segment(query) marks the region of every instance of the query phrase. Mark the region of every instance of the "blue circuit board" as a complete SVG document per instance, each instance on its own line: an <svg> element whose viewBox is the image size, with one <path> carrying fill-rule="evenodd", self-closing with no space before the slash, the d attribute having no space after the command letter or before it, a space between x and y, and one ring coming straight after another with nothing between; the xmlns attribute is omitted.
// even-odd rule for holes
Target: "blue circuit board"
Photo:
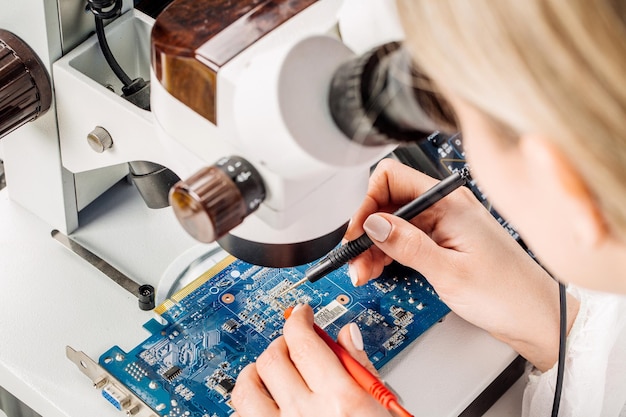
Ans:
<svg viewBox="0 0 626 417"><path fill-rule="evenodd" d="M229 256L209 271L155 310L167 323L163 325L153 319L144 326L152 333L145 341L128 353L115 346L101 356L98 363L161 416L219 417L231 415L230 394L240 371L248 364L254 361L270 342L282 333L284 308L299 303L307 303L314 308L317 323L335 339L340 328L351 321L357 323L363 335L365 349L376 368L382 367L412 341L445 316L450 311L421 274L397 264L390 265L379 279L357 288L352 286L345 266L312 285L307 284L278 297L289 285L301 279L307 266L280 269L255 266ZM103 395L116 405L114 394L103 391Z"/></svg>

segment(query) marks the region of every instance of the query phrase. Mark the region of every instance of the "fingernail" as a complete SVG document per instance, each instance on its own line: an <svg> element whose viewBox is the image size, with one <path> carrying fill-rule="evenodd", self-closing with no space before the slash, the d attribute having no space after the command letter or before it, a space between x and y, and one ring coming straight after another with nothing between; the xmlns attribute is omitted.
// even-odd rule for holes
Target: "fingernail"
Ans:
<svg viewBox="0 0 626 417"><path fill-rule="evenodd" d="M379 215L370 215L366 220L363 225L363 227L368 236L373 239L380 242L384 242L389 236L391 231L391 224L386 219Z"/></svg>
<svg viewBox="0 0 626 417"><path fill-rule="evenodd" d="M361 331L356 323L350 323L349 328L351 339L354 346L357 350L362 351L364 350L364 345Z"/></svg>
<svg viewBox="0 0 626 417"><path fill-rule="evenodd" d="M295 305L292 311L292 313L297 311L303 307L304 305L303 303L299 303Z"/></svg>
<svg viewBox="0 0 626 417"><path fill-rule="evenodd" d="M351 281L354 287L355 285L355 288L358 284L358 272L356 268L352 264L348 264L348 273Z"/></svg>

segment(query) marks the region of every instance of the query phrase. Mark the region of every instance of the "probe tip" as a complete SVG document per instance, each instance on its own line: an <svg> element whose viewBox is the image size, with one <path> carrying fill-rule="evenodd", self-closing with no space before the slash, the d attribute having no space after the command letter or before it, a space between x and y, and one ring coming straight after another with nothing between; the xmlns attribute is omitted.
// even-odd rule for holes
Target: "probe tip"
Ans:
<svg viewBox="0 0 626 417"><path fill-rule="evenodd" d="M307 282L308 278L306 276L294 284L293 284L276 295L275 298L278 298L295 289L306 282Z"/></svg>

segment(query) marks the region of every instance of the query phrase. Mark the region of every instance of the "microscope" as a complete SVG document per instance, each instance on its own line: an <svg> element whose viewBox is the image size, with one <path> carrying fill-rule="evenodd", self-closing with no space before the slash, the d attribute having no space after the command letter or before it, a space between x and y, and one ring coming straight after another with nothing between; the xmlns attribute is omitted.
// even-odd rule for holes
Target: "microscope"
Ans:
<svg viewBox="0 0 626 417"><path fill-rule="evenodd" d="M80 246L97 259L132 273L150 264L157 271L165 261L174 265L176 256L198 244L205 251L213 241L233 256L255 265L287 267L309 263L326 254L342 240L349 219L365 197L370 167L394 150L400 142L455 124L445 104L426 91L417 95L406 78L412 65L400 45L402 35L392 0L250 0L246 1L194 0L156 1L86 0L3 0L0 31L0 157L5 163L9 197L3 204L59 234L73 247ZM472 380L454 383L431 410L440 410L440 403L453 404L439 415L459 415L485 391L491 390L521 364L511 350L454 316L437 327L401 358L417 370L437 357L438 373L462 373ZM53 362L70 380L67 387L50 388L51 373L8 354L0 384L42 415L85 416L69 398L83 382L55 352ZM96 354L108 342L79 336L87 326L92 336L112 322L110 313L100 314L88 308L98 297L77 302L65 292L57 296L78 323L64 341L82 345ZM41 253L27 259L39 271L82 269L83 260L63 253L61 264L45 265L58 251L52 238L35 233L34 241L49 239ZM143 313L121 306L115 328L131 341L138 325L123 323L125 316L141 323ZM396 385L415 386L415 374L398 365L382 373ZM128 178L138 191L136 195L123 191L124 199L143 200L142 208L110 196ZM22 335L19 342L40 357L56 346L57 336L47 341L45 351L36 348L33 336ZM102 289L116 310L123 298L108 286ZM462 356L452 340L467 336L472 342ZM132 219L121 234L108 236L122 218ZM428 376L422 373L423 398L428 398ZM490 364L475 367L473 353ZM89 414L105 415L94 401ZM10 264L3 274L18 270L20 265Z"/></svg>

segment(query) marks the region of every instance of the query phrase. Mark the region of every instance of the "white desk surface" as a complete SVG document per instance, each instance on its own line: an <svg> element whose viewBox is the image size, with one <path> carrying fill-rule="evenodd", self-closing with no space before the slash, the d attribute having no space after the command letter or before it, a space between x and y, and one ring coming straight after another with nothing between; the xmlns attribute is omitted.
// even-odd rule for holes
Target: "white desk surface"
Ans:
<svg viewBox="0 0 626 417"><path fill-rule="evenodd" d="M6 189L0 192L0 333L0 384L44 417L122 416L92 386L91 382L65 356L66 344L85 352L94 359L114 344L128 351L148 337L142 326L153 314L138 310L136 298L50 237L51 227L10 200ZM451 313L443 323L436 325L382 370L382 375L402 397L406 406L417 416L456 416L517 355L507 347ZM133 186L119 184L82 212L80 218L81 227L71 237L106 260L138 282L156 286L162 273L181 253L197 244L180 228L169 210L150 210L144 207ZM519 416L523 383L519 380L486 415L494 417Z"/></svg>

